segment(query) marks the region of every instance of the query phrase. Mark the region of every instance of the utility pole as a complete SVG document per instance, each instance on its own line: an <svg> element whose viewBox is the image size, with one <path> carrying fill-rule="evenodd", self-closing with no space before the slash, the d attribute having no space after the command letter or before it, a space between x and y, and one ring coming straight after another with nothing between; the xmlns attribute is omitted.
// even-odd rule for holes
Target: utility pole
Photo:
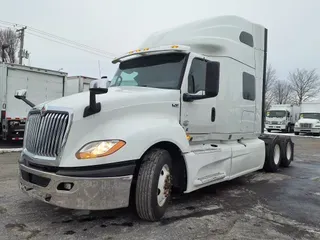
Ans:
<svg viewBox="0 0 320 240"><path fill-rule="evenodd" d="M24 43L24 32L27 27L26 26L24 27L15 31L20 32L19 36L20 42L19 58L19 64L23 65L22 64L22 60L24 56L24 49L23 51Z"/></svg>

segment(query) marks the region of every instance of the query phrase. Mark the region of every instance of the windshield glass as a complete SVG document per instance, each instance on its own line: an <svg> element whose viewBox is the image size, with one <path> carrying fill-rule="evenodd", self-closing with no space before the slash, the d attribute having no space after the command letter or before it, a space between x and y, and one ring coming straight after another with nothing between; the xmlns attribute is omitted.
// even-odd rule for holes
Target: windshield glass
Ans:
<svg viewBox="0 0 320 240"><path fill-rule="evenodd" d="M186 54L178 53L170 53L168 54L163 54L147 56L129 60L124 62L120 63L119 67L112 80L110 87L117 86L128 86L151 87L156 88L175 89L179 89L181 84L181 77L184 64L186 58Z"/></svg>
<svg viewBox="0 0 320 240"><path fill-rule="evenodd" d="M317 119L320 120L320 113L301 113L300 115L300 119L303 118L313 119Z"/></svg>
<svg viewBox="0 0 320 240"><path fill-rule="evenodd" d="M267 112L267 117L271 117L271 118L273 117L282 118L286 116L286 111L280 110L272 110Z"/></svg>

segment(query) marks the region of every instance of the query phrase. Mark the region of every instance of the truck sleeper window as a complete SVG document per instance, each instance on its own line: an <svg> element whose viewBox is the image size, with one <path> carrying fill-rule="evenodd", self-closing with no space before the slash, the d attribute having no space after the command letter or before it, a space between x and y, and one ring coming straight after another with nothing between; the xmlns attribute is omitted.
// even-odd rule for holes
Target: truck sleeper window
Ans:
<svg viewBox="0 0 320 240"><path fill-rule="evenodd" d="M163 54L147 56L137 58L126 61L121 63L112 81L110 86L133 86L148 87L170 89L179 89L181 84L181 76L185 60L187 59L186 54L178 53L170 53L166 54Z"/></svg>

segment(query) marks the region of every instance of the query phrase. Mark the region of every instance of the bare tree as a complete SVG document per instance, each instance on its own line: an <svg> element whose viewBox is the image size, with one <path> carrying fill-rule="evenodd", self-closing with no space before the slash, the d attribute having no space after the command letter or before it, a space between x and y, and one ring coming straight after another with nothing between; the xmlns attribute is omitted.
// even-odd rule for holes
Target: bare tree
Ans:
<svg viewBox="0 0 320 240"><path fill-rule="evenodd" d="M289 73L289 79L290 85L294 94L294 99L295 103L300 104L304 101L310 100L312 98L316 97L320 92L320 78L315 69L309 70L309 71L305 69L301 69L297 68L294 72Z"/></svg>
<svg viewBox="0 0 320 240"><path fill-rule="evenodd" d="M4 49L5 53L4 52L5 60L6 62L15 63L17 59L16 58L18 50L19 39L18 38L17 34L14 30L10 29L6 29L2 30L0 28L0 54L2 57L2 46L4 45L8 45L8 48Z"/></svg>
<svg viewBox="0 0 320 240"><path fill-rule="evenodd" d="M272 90L274 85L277 80L276 71L271 65L270 63L267 68L266 75L265 92L265 111L269 109L272 103L273 99L273 95Z"/></svg>
<svg viewBox="0 0 320 240"><path fill-rule="evenodd" d="M281 80L277 80L274 84L272 90L273 99L276 104L286 104L291 102L292 100L292 89L290 85L287 81Z"/></svg>

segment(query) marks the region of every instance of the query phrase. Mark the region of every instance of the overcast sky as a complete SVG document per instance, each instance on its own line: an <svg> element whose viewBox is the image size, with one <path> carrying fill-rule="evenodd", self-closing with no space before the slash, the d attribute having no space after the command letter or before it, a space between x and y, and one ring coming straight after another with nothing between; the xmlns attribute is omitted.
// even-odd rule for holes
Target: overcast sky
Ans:
<svg viewBox="0 0 320 240"><path fill-rule="evenodd" d="M134 49L142 43L147 36L153 32L184 23L199 19L221 15L237 15L265 26L269 29L269 61L276 69L279 78L287 78L288 72L298 67L310 69L320 67L320 0L195 0L94 0L34 0L30 1L16 0L0 0L1 6L0 20L22 24L112 53L117 55ZM112 77L116 67L110 63L111 59L91 54L31 35L27 31L24 48L30 52L30 65L57 70L61 68L70 75L81 75L99 77L99 60L102 74ZM24 64L29 64L29 60L24 60Z"/></svg>

